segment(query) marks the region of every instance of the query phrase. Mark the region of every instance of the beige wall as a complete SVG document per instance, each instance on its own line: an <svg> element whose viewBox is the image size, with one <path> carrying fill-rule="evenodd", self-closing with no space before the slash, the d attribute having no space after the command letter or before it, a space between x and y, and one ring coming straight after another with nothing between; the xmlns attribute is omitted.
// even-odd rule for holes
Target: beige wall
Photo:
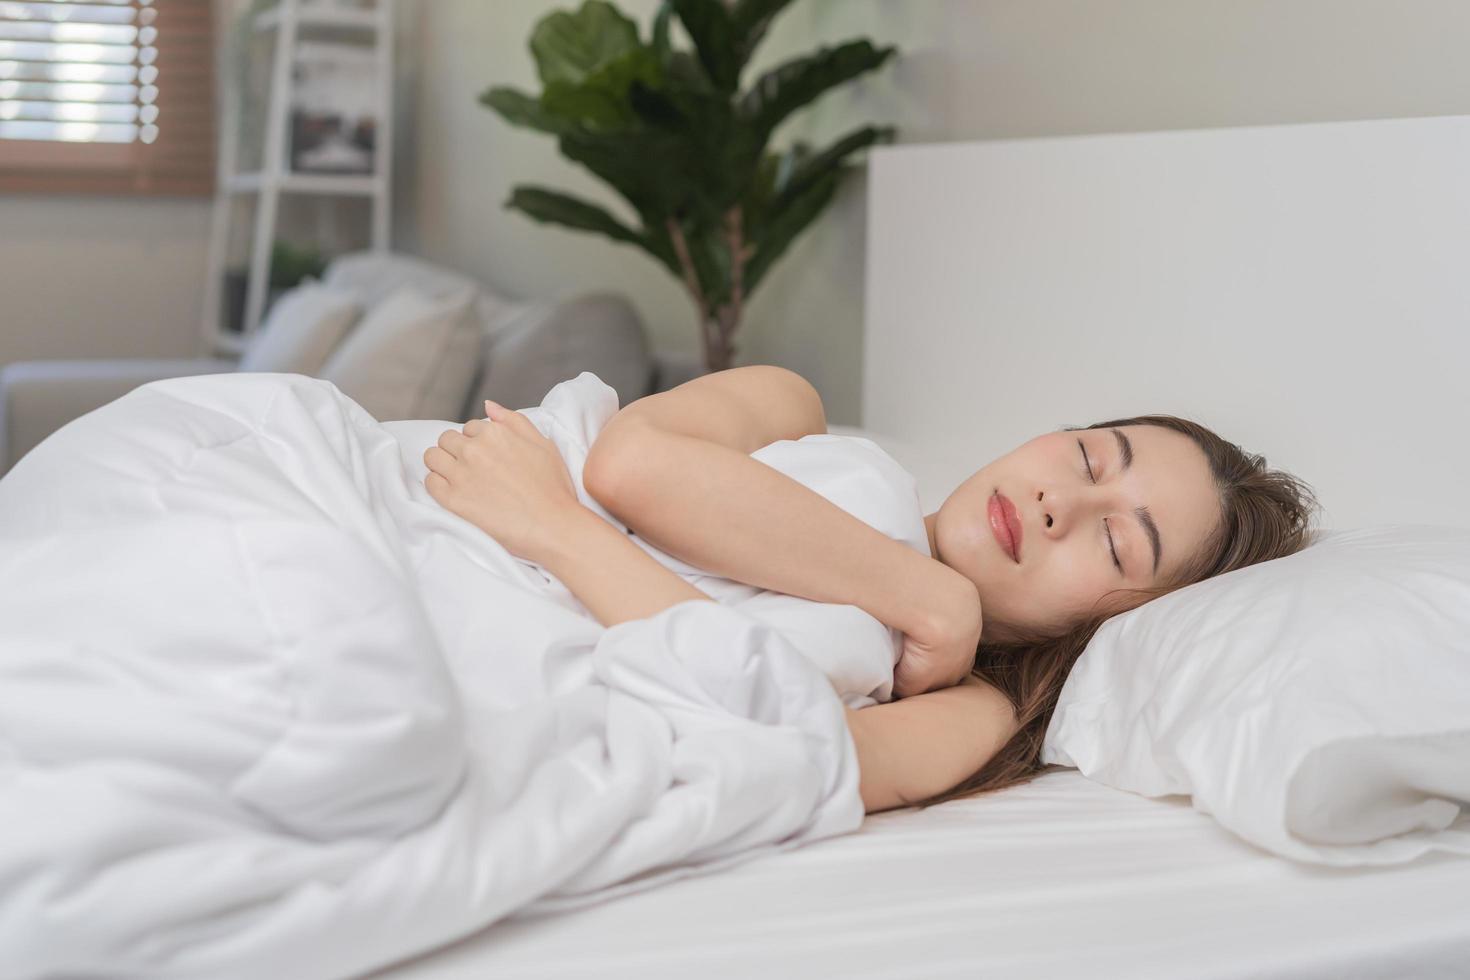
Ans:
<svg viewBox="0 0 1470 980"><path fill-rule="evenodd" d="M846 92L835 93L790 128L825 139L865 120L897 122L901 140L919 142L1470 113L1470 60L1463 55L1463 39L1470 36L1470 5L1460 0L969 0L801 0L784 17L763 58L861 34L901 45L903 59ZM605 286L626 291L642 309L658 345L691 353L699 350L690 304L670 277L635 250L594 237L538 226L500 207L512 184L536 181L612 203L597 182L557 157L551 138L513 129L475 103L476 93L495 82L532 86L534 75L525 40L539 15L561 4L541 1L421 0L413 27L422 33L415 142L409 152L417 179L400 209L405 239L428 256L461 268L514 295L552 295ZM862 324L863 190L860 177L847 188L831 212L787 253L755 298L740 337L740 363L784 363L811 378L825 396L830 422L858 424ZM655 2L624 2L645 24Z"/></svg>
<svg viewBox="0 0 1470 980"><path fill-rule="evenodd" d="M207 199L114 197L93 195L21 195L0 193L0 365L16 360L129 356L150 357L194 357L204 353L201 322L206 255L211 205ZM214 0L217 24L225 22L230 6L243 0Z"/></svg>
<svg viewBox="0 0 1470 980"><path fill-rule="evenodd" d="M192 357L198 352L209 204L190 199L139 200L103 197L0 196L0 365L17 360L125 356Z"/></svg>
<svg viewBox="0 0 1470 980"><path fill-rule="evenodd" d="M908 0L797 0L763 50L761 65L824 42L863 34L902 46L902 60L796 118L784 134L826 138L867 120L898 123L901 141L920 142L1463 113L1470 112L1470 63L1461 50L1470 32L1470 5L1460 0ZM540 15L574 0L401 0L396 245L470 273L513 297L563 295L595 288L622 289L640 306L658 346L693 354L699 351L691 304L671 278L638 251L599 238L536 225L501 206L514 183L535 181L618 205L599 183L559 158L549 137L513 129L476 103L477 94L492 83L535 84L525 41ZM208 206L202 201L0 197L0 363L24 357L198 354ZM843 191L830 213L787 253L756 295L738 340L740 363L784 363L812 379L825 396L830 422L858 424L862 321L863 189L860 176ZM623 7L646 24L656 0L623 0Z"/></svg>

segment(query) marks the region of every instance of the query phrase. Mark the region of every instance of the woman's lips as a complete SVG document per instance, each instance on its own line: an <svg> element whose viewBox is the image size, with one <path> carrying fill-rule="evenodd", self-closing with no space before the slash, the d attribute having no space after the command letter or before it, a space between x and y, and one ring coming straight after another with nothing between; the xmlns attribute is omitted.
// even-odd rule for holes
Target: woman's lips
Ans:
<svg viewBox="0 0 1470 980"><path fill-rule="evenodd" d="M1022 529L1016 509L1010 500L1002 495L997 490L988 500L987 508L990 527L1002 549L1019 564L1019 552L1022 536Z"/></svg>

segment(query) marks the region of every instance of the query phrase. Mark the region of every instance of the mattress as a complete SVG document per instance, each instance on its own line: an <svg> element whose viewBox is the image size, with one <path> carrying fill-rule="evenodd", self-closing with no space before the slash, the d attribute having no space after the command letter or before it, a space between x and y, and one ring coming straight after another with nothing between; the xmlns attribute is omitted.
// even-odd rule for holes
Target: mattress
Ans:
<svg viewBox="0 0 1470 980"><path fill-rule="evenodd" d="M932 807L871 815L859 831L569 912L504 920L461 942L372 975L377 980L468 980L472 978L672 978L801 977L1168 978L1172 980L1416 978L1465 978L1470 966L1470 859L1439 855L1383 869L1338 869L1297 864L1258 849L1226 832L1182 797L1145 798L1097 784L1068 768L995 793Z"/></svg>

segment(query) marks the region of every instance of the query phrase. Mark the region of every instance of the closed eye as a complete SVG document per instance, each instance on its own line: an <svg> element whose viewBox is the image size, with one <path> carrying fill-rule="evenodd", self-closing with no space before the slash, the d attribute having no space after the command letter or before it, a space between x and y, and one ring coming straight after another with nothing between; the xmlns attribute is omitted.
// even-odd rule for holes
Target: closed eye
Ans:
<svg viewBox="0 0 1470 980"><path fill-rule="evenodd" d="M1109 548L1113 563L1120 574L1124 574L1122 566L1117 554L1110 528L1105 517L1104 524L1108 539ZM1090 481L1095 485L1096 481L1086 449L1085 445L1079 437L1078 444L1081 449L1084 462Z"/></svg>

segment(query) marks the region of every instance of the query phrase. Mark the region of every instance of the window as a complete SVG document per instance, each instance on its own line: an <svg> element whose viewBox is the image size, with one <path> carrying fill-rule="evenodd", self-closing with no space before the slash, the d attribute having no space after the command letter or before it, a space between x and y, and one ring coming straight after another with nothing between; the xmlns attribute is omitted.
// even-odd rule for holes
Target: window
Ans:
<svg viewBox="0 0 1470 980"><path fill-rule="evenodd" d="M33 192L190 195L208 196L213 191L215 175L212 0L0 0L0 192Z"/></svg>

